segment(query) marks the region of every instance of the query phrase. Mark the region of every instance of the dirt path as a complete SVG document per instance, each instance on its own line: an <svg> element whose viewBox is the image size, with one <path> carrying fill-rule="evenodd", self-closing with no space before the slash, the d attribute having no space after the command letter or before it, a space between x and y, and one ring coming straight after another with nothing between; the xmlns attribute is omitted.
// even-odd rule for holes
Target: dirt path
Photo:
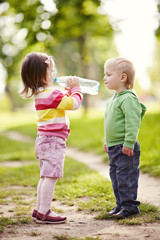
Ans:
<svg viewBox="0 0 160 240"><path fill-rule="evenodd" d="M68 207L57 202L56 201L55 206L57 208L63 209L68 220L65 224L49 225L44 225L36 224L33 220L31 224L17 226L11 231L15 233L5 232L2 236L2 240L34 240L32 239L41 240L51 240L56 239L55 236L63 236L62 240L67 240L67 236L72 238L76 237L79 238L89 236L94 238L99 236L99 239L110 240L143 240L147 239L152 240L160 240L160 224L156 223L143 225L144 226L127 226L121 225L111 220L94 220L94 214L86 214L83 212L78 212L75 206Z"/></svg>
<svg viewBox="0 0 160 240"><path fill-rule="evenodd" d="M160 180L153 177L150 177L146 174L140 173L138 196L138 197L141 201L153 204L157 206L160 206ZM102 176L108 178L110 181L109 173L109 169L108 165L104 163L102 158L101 156L90 153L83 152L76 149L75 148L67 147L66 154L68 156L76 160L84 163L92 169L98 171ZM33 139L27 136L22 135L17 132L11 131L7 131L9 132L4 132L3 135L7 135L10 139L19 141L24 142L31 142L35 143ZM27 160L22 163L17 161L18 162L7 162L0 164L1 167L1 165L10 166L11 163L13 165L12 166L16 167L22 164L28 164Z"/></svg>
<svg viewBox="0 0 160 240"><path fill-rule="evenodd" d="M112 220L96 220L94 217L97 215L95 213L89 214L84 211L78 211L77 206L67 206L55 200L54 205L55 209L62 209L64 213L67 217L67 222L63 224L52 225L48 224L43 225L39 224L36 224L33 219L30 224L27 224L12 226L12 228L8 228L0 235L0 239L7 240L34 240L32 239L41 240L55 240L57 236L63 236L63 238L58 238L62 240L67 240L67 236L71 238L80 238L89 236L94 238L99 237L100 240L156 240L160 240L160 223L156 223L134 226L128 226L120 225ZM12 200L10 205L1 205L1 211L5 217L12 217L14 220L14 212L15 204ZM34 205L36 198L32 196L28 196L21 194L22 200L29 201L31 209L29 212L30 215ZM22 187L18 187L20 191ZM16 187L12 187L16 190Z"/></svg>
<svg viewBox="0 0 160 240"><path fill-rule="evenodd" d="M74 206L69 206L63 205L57 201L53 205L58 209L63 209L64 212L68 219L65 224L55 225L41 225L37 224L33 221L29 224L18 226L13 227L12 231L6 230L0 236L1 239L6 240L28 240L32 239L43 240L50 240L56 239L55 236L64 236L63 240L66 240L65 236L76 237L85 237L87 236L98 237L105 240L147 240L145 239L154 240L160 240L160 223L147 224L143 225L133 226L128 226L120 225L112 220L95 220L94 217L96 215L83 212L85 211L80 211ZM141 174L140 178L139 189L139 199L143 200L143 202L149 202L159 206L160 200L160 186L159 188L160 181L150 177L147 175ZM108 169L107 165L103 163L101 156L96 156L92 154L88 153L84 153L69 147L67 149L66 155L86 164L91 168L99 172L103 176L109 178ZM1 213L3 213L3 216L9 216L14 217L14 212L11 210L14 209L14 203L11 201L11 205L1 205ZM31 204L33 209L36 197L32 197L28 196L27 199ZM11 166L8 164L13 164L13 162L8 162L0 165ZM15 167L19 166L23 163L14 162ZM12 132L12 139L16 138ZM24 142L30 140L23 138ZM18 138L20 141L20 135L18 134ZM22 164L31 164L26 162L25 162ZM27 197L22 195L22 199Z"/></svg>
<svg viewBox="0 0 160 240"><path fill-rule="evenodd" d="M150 177L146 174L141 173L140 175L139 184L138 197L141 201L153 204L157 206L160 206L160 180L152 177ZM98 171L102 176L108 178L110 181L109 173L109 169L108 165L104 163L102 157L91 153L82 152L77 150L73 148L67 147L66 155L76 160L84 163L88 166L94 170Z"/></svg>
<svg viewBox="0 0 160 240"><path fill-rule="evenodd" d="M141 173L140 176L139 182L138 197L141 201L151 203L157 206L160 206L160 180L152 177L150 177L146 174ZM109 173L109 169L108 165L104 163L102 158L101 156L90 153L83 152L76 149L75 148L67 147L66 154L67 155L72 158L76 160L84 163L91 168L99 172L102 176L108 178L110 181ZM33 142L34 144L34 140L32 138L25 136L13 131L9 131L11 132L5 132L1 134L6 135L11 139L23 142ZM21 162L16 161L18 162L7 162L0 164L1 167L1 165L10 166L11 163L13 167L17 167L22 164L28 164L28 162L27 161Z"/></svg>

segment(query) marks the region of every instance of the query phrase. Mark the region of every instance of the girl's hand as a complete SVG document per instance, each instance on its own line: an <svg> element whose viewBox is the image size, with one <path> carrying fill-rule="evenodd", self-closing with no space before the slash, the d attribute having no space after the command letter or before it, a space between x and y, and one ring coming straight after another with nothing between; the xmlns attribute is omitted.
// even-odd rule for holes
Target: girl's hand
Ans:
<svg viewBox="0 0 160 240"><path fill-rule="evenodd" d="M104 149L107 154L108 152L108 150L105 144L104 145Z"/></svg>
<svg viewBox="0 0 160 240"><path fill-rule="evenodd" d="M122 151L122 153L128 155L129 156L133 156L133 149L129 148L123 146Z"/></svg>
<svg viewBox="0 0 160 240"><path fill-rule="evenodd" d="M73 76L72 78L72 76L67 79L67 84L68 88L65 89L71 89L75 87L79 87L79 82L78 77Z"/></svg>

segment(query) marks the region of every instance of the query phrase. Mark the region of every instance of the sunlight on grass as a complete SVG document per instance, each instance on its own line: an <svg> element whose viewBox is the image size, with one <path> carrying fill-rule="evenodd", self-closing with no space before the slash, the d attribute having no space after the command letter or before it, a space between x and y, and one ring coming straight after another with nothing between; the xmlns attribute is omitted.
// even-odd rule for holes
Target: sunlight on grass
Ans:
<svg viewBox="0 0 160 240"><path fill-rule="evenodd" d="M144 172L146 172L154 176L160 177L160 150L159 146L160 138L160 130L159 126L160 118L160 112L152 114L147 114L142 122L141 128L139 134L139 139L141 147L141 170Z"/></svg>
<svg viewBox="0 0 160 240"><path fill-rule="evenodd" d="M94 211L100 210L105 207L109 204L110 207L113 206L114 198L112 189L110 181L103 178L97 173L87 167L83 164L73 160L67 157L65 161L64 173L64 177L57 182L55 190L55 199L61 200L63 202L69 204L73 201L78 200L79 204L78 204L80 208L89 210ZM8 167L10 168L2 167L0 169L0 186L4 188L11 185L29 187L36 187L39 180L39 168L38 164L16 168ZM23 200L18 196L13 196L12 200L17 201ZM1 194L1 198L5 198L9 195L6 192L6 195ZM89 197L87 201L79 200L84 197L85 197Z"/></svg>
<svg viewBox="0 0 160 240"><path fill-rule="evenodd" d="M104 121L103 114L101 110L89 109L86 115L82 107L78 111L68 112L70 119L70 123L71 133L67 141L67 145L75 147L84 151L88 151L93 152L97 154L101 154L107 163L108 161L108 155L104 152L103 148L104 140L104 126L103 128ZM160 113L158 110L159 106L157 102L155 105L150 103L147 107L147 112L142 122L138 138L140 143L141 149L141 162L140 166L142 171L148 173L153 176L160 177L160 150L159 146L160 138L160 130L159 126L160 118ZM36 115L34 112L24 112L20 111L15 113L2 112L0 122L1 127L4 130L8 130L17 131L23 134L31 137L35 139L37 134ZM1 147L3 146L0 156L0 161L9 160L22 160L23 157L26 160L33 159L35 158L34 151L34 146L29 145L18 142L13 143L9 139L7 144L7 138L0 136ZM28 157L25 154L25 146L29 154Z"/></svg>
<svg viewBox="0 0 160 240"><path fill-rule="evenodd" d="M37 160L37 164L33 165L25 166L17 168L7 167L0 167L0 177L1 175L0 181L0 185L3 186L8 186L12 185L21 186L33 186L35 187L37 185L39 177L39 167L38 162Z"/></svg>
<svg viewBox="0 0 160 240"><path fill-rule="evenodd" d="M160 112L160 102L156 101L148 101L150 102L145 102L145 106L147 107L147 114L151 114L158 113Z"/></svg>
<svg viewBox="0 0 160 240"><path fill-rule="evenodd" d="M0 167L0 204L3 205L15 203L17 207L13 209L15 216L15 220L2 216L2 225L0 225L0 232L3 232L4 227L16 224L30 223L30 216L29 214L30 206L27 201L21 198L22 193L32 197L31 205L35 198L37 184L39 180L39 163L35 158L34 143L23 143L18 141L14 141L2 135L0 137L1 150L0 155L0 161L27 160L35 160L35 164L19 167ZM115 205L115 201L112 188L110 182L103 178L96 172L90 169L83 164L66 157L64 172L64 177L57 182L55 190L54 200L60 200L61 202L70 206L77 205L78 211L97 212L97 219L107 219L106 212L111 210ZM90 109L86 115L82 108L81 110L69 113L70 121L71 133L66 144L83 150L93 152L102 155L107 162L109 158L103 149L104 138L103 121L103 112ZM155 176L160 177L160 150L159 146L160 138L160 130L159 126L160 118L160 113L157 106L152 107L148 105L149 109L143 120L139 134L139 139L141 147L141 170ZM5 111L1 113L0 125L1 127L0 131L16 131L35 139L37 134L36 117L35 112L27 112L19 111L15 113L10 113ZM141 214L134 218L117 221L119 224L134 225L138 225L150 222L160 221L159 210L154 206L142 203L140 206ZM20 191L11 189L15 186L23 187Z"/></svg>
<svg viewBox="0 0 160 240"><path fill-rule="evenodd" d="M36 116L34 112L20 111L16 111L18 112L1 112L0 125L0 131L3 131L8 129L13 128L20 126L31 124L35 124L36 126Z"/></svg>
<svg viewBox="0 0 160 240"><path fill-rule="evenodd" d="M0 137L0 144L1 148L0 155L0 162L9 161L14 161L29 160L33 160L36 158L35 153L35 149L34 144L30 143L25 143L8 139L7 137L1 136Z"/></svg>
<svg viewBox="0 0 160 240"><path fill-rule="evenodd" d="M111 182L107 180L102 177L96 172L90 169L84 164L78 162L70 158L66 158L64 169L64 177L58 180L55 189L54 199L59 201L70 206L75 205L79 211L96 212L97 216L97 219L107 219L105 212L111 210L115 205L115 200L111 186ZM31 166L25 166L16 168L12 168L0 167L0 174L1 177L0 182L0 186L2 190L0 193L0 200L5 202L0 204L12 205L13 203L17 206L10 210L14 213L14 219L10 218L6 218L2 214L1 221L2 219L2 224L0 228L3 233L3 227L15 224L30 223L30 213L33 206L33 201L35 204L36 198L35 194L36 192L36 187L39 180L39 168L38 163ZM140 224L150 222L157 222L160 218L158 208L151 205L142 203L140 207L141 214L134 218L124 220L117 223L122 224L133 225ZM27 198L25 200L24 195L32 197L32 201ZM8 189L11 188L12 190L8 190L4 195L4 189ZM15 186L14 191L13 191L12 186ZM27 199L30 200L26 202Z"/></svg>
<svg viewBox="0 0 160 240"><path fill-rule="evenodd" d="M148 173L153 176L160 177L160 150L159 146L160 138L160 129L159 125L160 119L160 112L155 113L147 113L143 119L139 133L138 139L140 143L141 149L141 161L140 166L142 171ZM105 153L103 149L104 140L103 125L103 118L90 119L86 117L86 118L75 119L71 119L71 135L68 140L68 145L74 146L85 151L89 151L94 152L98 154L103 154L104 158L108 161L108 157ZM81 131L78 130L81 129Z"/></svg>
<svg viewBox="0 0 160 240"><path fill-rule="evenodd" d="M73 237L68 236L65 234L66 235L54 236L53 239L62 240L101 240L101 238L97 237L92 237L88 236L84 238L83 236L83 238Z"/></svg>
<svg viewBox="0 0 160 240"><path fill-rule="evenodd" d="M78 110L74 111L68 111L69 120L70 119L77 119L81 118L94 119L100 118L104 116L104 110L102 109L89 108L86 113L83 107L80 107Z"/></svg>

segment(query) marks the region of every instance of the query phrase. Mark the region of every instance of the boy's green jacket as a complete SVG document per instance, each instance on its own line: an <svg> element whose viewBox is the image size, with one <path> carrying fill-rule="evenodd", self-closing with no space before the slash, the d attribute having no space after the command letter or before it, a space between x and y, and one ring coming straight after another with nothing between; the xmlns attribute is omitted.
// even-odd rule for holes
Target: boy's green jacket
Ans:
<svg viewBox="0 0 160 240"><path fill-rule="evenodd" d="M104 122L104 129L105 133L106 145L108 147L114 146L119 144L123 144L123 146L134 149L133 148L137 138L140 125L142 119L146 110L146 107L141 103L139 101L136 95L133 90L124 90L126 91L122 91L119 93L114 95L114 97L107 102L106 107Z"/></svg>

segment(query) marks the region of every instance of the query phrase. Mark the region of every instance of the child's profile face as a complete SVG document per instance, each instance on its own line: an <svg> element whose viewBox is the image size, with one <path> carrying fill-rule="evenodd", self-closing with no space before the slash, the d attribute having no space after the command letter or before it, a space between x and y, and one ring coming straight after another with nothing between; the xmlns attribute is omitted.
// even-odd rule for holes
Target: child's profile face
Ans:
<svg viewBox="0 0 160 240"><path fill-rule="evenodd" d="M48 86L52 86L53 85L54 71L55 67L54 62L55 61L51 60L49 66L47 68L46 77L46 81Z"/></svg>
<svg viewBox="0 0 160 240"><path fill-rule="evenodd" d="M104 73L105 75L103 79L108 89L119 91L117 90L120 88L121 84L121 73L119 69L113 64L105 64L104 69Z"/></svg>

